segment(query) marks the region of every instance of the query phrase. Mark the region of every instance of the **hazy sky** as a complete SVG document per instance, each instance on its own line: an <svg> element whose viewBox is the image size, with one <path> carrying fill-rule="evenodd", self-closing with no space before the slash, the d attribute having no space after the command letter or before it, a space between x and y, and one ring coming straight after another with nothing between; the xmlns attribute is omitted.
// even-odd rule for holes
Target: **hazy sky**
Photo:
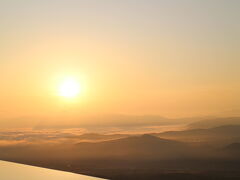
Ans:
<svg viewBox="0 0 240 180"><path fill-rule="evenodd" d="M240 109L240 22L240 1L235 0L113 0L0 0L0 83L0 117L16 116L49 116L72 114L128 114L152 114L171 117L218 115L224 116L239 115ZM76 77L84 88L84 92L77 98L70 102L57 95L58 82L66 76Z"/></svg>

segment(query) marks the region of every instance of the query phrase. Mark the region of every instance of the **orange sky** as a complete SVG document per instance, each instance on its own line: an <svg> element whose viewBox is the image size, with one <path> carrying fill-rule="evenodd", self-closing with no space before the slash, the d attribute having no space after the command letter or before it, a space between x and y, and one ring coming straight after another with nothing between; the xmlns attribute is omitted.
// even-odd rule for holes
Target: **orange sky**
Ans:
<svg viewBox="0 0 240 180"><path fill-rule="evenodd" d="M85 114L152 114L170 117L201 116L209 115L232 116L239 115L240 103L239 66L239 24L235 21L240 12L235 3L215 3L207 1L199 2L189 2L185 1L172 3L157 1L124 2L120 1L111 1L104 3L97 1L45 1L37 2L0 1L2 29L0 33L1 40L0 79L1 84L0 95L0 114L1 118L26 116L43 117L49 117L69 114L77 116ZM84 88L84 92L74 99L70 101L58 96L58 87L61 79L68 76L76 77Z"/></svg>

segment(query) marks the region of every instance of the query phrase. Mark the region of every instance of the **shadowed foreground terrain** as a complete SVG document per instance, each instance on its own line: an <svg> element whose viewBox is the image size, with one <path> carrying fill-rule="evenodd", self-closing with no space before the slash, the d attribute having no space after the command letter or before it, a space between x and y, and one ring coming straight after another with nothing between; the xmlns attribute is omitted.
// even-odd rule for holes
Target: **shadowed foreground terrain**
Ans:
<svg viewBox="0 0 240 180"><path fill-rule="evenodd" d="M72 172L110 179L182 179L232 179L236 180L240 178L240 173L239 169L240 161L240 125L225 125L206 129L193 129L181 131L175 131L159 133L138 135L119 134L113 135L89 134L73 137L65 137L66 139L58 143L38 141L40 143L27 142L4 145L0 146L0 159L5 160L12 161L26 164ZM79 138L79 142L75 141Z"/></svg>

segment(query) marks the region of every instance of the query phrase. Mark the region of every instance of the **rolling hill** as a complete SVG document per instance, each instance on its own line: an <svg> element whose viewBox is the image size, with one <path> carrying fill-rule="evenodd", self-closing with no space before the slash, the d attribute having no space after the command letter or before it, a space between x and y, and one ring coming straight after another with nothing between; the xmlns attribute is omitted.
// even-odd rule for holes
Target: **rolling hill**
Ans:
<svg viewBox="0 0 240 180"><path fill-rule="evenodd" d="M161 133L156 133L152 135L154 135L163 138L175 140L190 142L208 142L221 143L225 144L225 143L229 144L235 142L240 142L240 125L224 125L226 126L214 127L216 128L202 129L194 129L182 131L172 131Z"/></svg>
<svg viewBox="0 0 240 180"><path fill-rule="evenodd" d="M224 118L215 118L205 119L191 123L188 126L189 129L209 128L220 127L218 126L233 125L240 125L240 117L228 117Z"/></svg>

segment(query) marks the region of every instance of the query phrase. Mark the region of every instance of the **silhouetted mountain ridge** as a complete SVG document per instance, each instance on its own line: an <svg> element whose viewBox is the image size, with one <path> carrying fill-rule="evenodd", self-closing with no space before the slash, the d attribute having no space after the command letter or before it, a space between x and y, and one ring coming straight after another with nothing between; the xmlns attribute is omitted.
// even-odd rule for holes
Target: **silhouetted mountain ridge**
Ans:
<svg viewBox="0 0 240 180"><path fill-rule="evenodd" d="M76 145L78 150L79 154L84 157L110 157L114 158L118 157L141 158L164 158L175 157L181 154L185 154L190 150L187 144L171 140L164 139L153 136L154 135L145 134L140 136L132 136L130 137L107 141L94 143L88 142L83 143L79 143Z"/></svg>
<svg viewBox="0 0 240 180"><path fill-rule="evenodd" d="M228 144L231 143L240 141L240 125L223 125L225 126L221 126L207 129L195 129L180 131L171 131L160 133L154 133L153 135L163 138L176 140L185 141L195 142L208 141L223 142L223 143L227 142Z"/></svg>
<svg viewBox="0 0 240 180"><path fill-rule="evenodd" d="M224 118L216 118L206 119L194 122L189 124L188 127L190 129L208 128L212 128L221 126L230 125L228 124L235 125L240 125L240 117L226 117Z"/></svg>

